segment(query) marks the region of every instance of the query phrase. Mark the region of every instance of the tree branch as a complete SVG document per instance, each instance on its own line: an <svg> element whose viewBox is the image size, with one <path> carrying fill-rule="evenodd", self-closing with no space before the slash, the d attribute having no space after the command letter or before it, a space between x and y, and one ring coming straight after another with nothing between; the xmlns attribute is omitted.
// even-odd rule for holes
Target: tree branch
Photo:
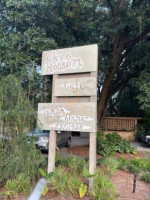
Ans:
<svg viewBox="0 0 150 200"><path fill-rule="evenodd" d="M112 14L114 14L114 9L112 5L111 0L106 0L111 10Z"/></svg>
<svg viewBox="0 0 150 200"><path fill-rule="evenodd" d="M149 33L150 33L150 26L149 26L143 30L136 38L128 42L129 43L125 46L127 47L126 50L127 52L129 50L134 46L141 40Z"/></svg>

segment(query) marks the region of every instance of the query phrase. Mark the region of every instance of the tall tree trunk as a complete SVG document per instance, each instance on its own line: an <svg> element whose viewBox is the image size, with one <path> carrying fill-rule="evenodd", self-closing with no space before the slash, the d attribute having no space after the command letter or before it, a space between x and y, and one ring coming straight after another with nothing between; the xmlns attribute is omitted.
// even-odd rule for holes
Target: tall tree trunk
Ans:
<svg viewBox="0 0 150 200"><path fill-rule="evenodd" d="M118 64L121 63L121 59L119 59L122 51L122 46L121 42L119 47L119 36L117 35L115 39L115 44L113 48L113 62L112 69L105 79L102 90L100 97L100 99L98 103L98 130L102 129L101 128L102 123L107 111L107 106L110 99L112 95L113 95L111 91L112 85L112 81L116 72ZM117 42L117 46L116 44Z"/></svg>
<svg viewBox="0 0 150 200"><path fill-rule="evenodd" d="M107 106L111 96L110 95L110 91L111 81L105 80L102 91L100 100L98 102L98 109L97 107L98 113L98 130L100 130L102 125L103 120L107 112Z"/></svg>

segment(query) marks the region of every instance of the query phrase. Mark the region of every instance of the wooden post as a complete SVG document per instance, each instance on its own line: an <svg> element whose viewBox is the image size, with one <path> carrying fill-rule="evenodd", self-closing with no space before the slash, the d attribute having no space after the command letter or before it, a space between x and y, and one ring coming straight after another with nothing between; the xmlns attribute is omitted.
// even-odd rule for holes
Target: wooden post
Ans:
<svg viewBox="0 0 150 200"><path fill-rule="evenodd" d="M92 175L94 175L96 170L96 157L97 141L97 132L91 132L90 134L90 138L89 153L89 173ZM90 102L97 102L97 95L93 96L90 97ZM92 176L89 180L89 187L92 188L93 186L93 178ZM90 75L91 77L95 77L96 81L97 79L97 72L91 72ZM96 119L97 117L97 105L96 107ZM97 88L97 80L96 83L95 88ZM97 120L96 122L96 127L97 125ZM98 62L97 63L98 65Z"/></svg>
<svg viewBox="0 0 150 200"><path fill-rule="evenodd" d="M49 140L49 145L48 160L48 167L47 172L50 173L54 171L55 167L55 163L56 147L56 137L57 139L56 131L50 131ZM52 81L53 86L52 89L53 87L52 94L52 102L57 102L58 98L54 96L55 84L55 80L57 79L58 75L53 75L53 83Z"/></svg>
<svg viewBox="0 0 150 200"><path fill-rule="evenodd" d="M90 133L90 142L89 157L89 173L92 175L96 174L95 173L96 167L96 139L97 137L95 131L94 133ZM91 177L89 180L89 187L92 188L93 186L93 177Z"/></svg>
<svg viewBox="0 0 150 200"><path fill-rule="evenodd" d="M48 168L47 172L50 173L54 171L55 166L55 162L56 148L56 131L50 131L49 146L48 161Z"/></svg>

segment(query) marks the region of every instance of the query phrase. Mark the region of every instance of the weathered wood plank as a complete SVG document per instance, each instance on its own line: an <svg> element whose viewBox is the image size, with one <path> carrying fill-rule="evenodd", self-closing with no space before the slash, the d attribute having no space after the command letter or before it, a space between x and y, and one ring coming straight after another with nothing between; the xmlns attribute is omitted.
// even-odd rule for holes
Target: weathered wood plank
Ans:
<svg viewBox="0 0 150 200"><path fill-rule="evenodd" d="M90 102L88 103L42 103L38 104L38 119L42 129L49 130L74 131L87 132L96 132L96 120L97 122L96 115L96 103L94 102Z"/></svg>
<svg viewBox="0 0 150 200"><path fill-rule="evenodd" d="M88 46L83 46L70 48L54 50L47 51L43 51L42 58L42 75L59 74L77 73L82 72L90 72L97 71L97 64L98 46L96 45L86 45Z"/></svg>

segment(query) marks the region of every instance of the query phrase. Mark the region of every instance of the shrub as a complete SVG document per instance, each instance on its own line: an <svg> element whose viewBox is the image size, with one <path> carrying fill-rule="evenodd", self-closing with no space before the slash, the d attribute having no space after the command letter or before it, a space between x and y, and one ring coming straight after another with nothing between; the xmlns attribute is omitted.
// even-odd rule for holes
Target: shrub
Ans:
<svg viewBox="0 0 150 200"><path fill-rule="evenodd" d="M68 170L61 166L58 166L53 173L47 174L44 170L40 169L40 172L43 177L47 179L47 180L50 185L50 189L55 190L59 193L62 194L69 192L73 194L74 195L78 195L79 193L79 189L82 182L81 183L80 177L76 175L69 172Z"/></svg>
<svg viewBox="0 0 150 200"><path fill-rule="evenodd" d="M145 182L150 183L150 172L148 172L146 173L141 176L141 180L143 180Z"/></svg>
<svg viewBox="0 0 150 200"><path fill-rule="evenodd" d="M127 163L126 159L122 158L123 157L119 157L117 158L118 164L118 169L119 169L123 170L125 167Z"/></svg>
<svg viewBox="0 0 150 200"><path fill-rule="evenodd" d="M133 164L129 163L127 166L127 168L129 171L130 172L134 174L139 174L141 170L139 169L141 168L139 168Z"/></svg>
<svg viewBox="0 0 150 200"><path fill-rule="evenodd" d="M101 159L100 159L98 163L106 166L107 169L109 174L113 174L118 168L119 167L119 163L117 159L113 157L105 157Z"/></svg>
<svg viewBox="0 0 150 200"><path fill-rule="evenodd" d="M150 159L145 159L140 158L136 159L133 159L129 161L129 163L137 167L141 170L148 171L150 171Z"/></svg>
<svg viewBox="0 0 150 200"><path fill-rule="evenodd" d="M68 183L67 181L69 191L74 195L78 195L79 193L79 189L82 183L79 177L77 176L72 176L70 173L68 177Z"/></svg>
<svg viewBox="0 0 150 200"><path fill-rule="evenodd" d="M115 188L113 184L110 181L109 177L100 170L102 169L98 169L94 177L94 183L93 188L89 191L91 198L91 199L96 200L114 200L116 196Z"/></svg>
<svg viewBox="0 0 150 200"><path fill-rule="evenodd" d="M36 149L34 143L28 143L27 140L26 136L22 133L23 134L18 134L18 137L4 143L2 142L0 143L1 147L0 152L0 175L1 173L0 180L0 185L3 185L9 179L16 179L17 175L21 173L25 174L30 177L31 181L35 181L38 175L38 171L39 165L42 161L41 153ZM4 146L4 147L1 146L5 145Z"/></svg>
<svg viewBox="0 0 150 200"><path fill-rule="evenodd" d="M29 193L31 189L31 183L30 178L25 174L21 173L17 175L16 179L11 179L7 180L6 184L5 185L5 189L2 193L7 199L8 197L12 199L12 197L21 193Z"/></svg>
<svg viewBox="0 0 150 200"><path fill-rule="evenodd" d="M68 157L60 159L59 165L61 165L65 167L69 167L70 172L76 175L77 173L77 175L81 175L84 167L87 166L88 162L88 161L87 159L83 159L75 156L68 156Z"/></svg>
<svg viewBox="0 0 150 200"><path fill-rule="evenodd" d="M58 193L63 194L63 193L68 191L68 174L65 168L61 167L58 167L58 169L57 167L48 181L51 185L51 187L53 190L57 190Z"/></svg>
<svg viewBox="0 0 150 200"><path fill-rule="evenodd" d="M134 153L134 154L136 153L134 147L131 146L129 142L121 138L121 136L120 136L116 133L110 133L106 135L104 135L101 131L99 134L98 132L97 143L97 153L102 155L103 156L108 156L112 155L116 152L125 153Z"/></svg>
<svg viewBox="0 0 150 200"><path fill-rule="evenodd" d="M0 80L0 125L1 130L5 137L5 140L0 139L0 185L4 184L9 180L13 180L17 178L18 174L25 174L29 177L32 182L37 178L38 174L38 169L39 165L42 160L41 154L35 147L35 145L32 140L31 143L28 143L26 136L23 132L26 128L33 126L35 121L35 112L24 91L19 80L13 75L8 76L4 77Z"/></svg>

